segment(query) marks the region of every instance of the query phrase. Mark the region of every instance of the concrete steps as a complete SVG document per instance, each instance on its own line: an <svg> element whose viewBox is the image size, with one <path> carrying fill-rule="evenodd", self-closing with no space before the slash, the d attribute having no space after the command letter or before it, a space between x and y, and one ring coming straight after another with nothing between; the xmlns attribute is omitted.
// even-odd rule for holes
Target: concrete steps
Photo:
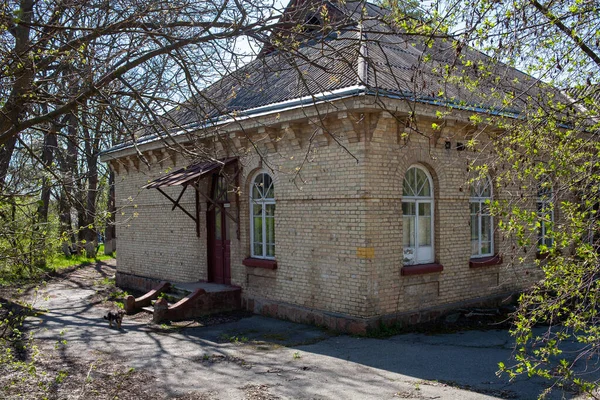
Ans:
<svg viewBox="0 0 600 400"><path fill-rule="evenodd" d="M144 295L138 298L133 297L135 296L129 295L125 300L125 310L127 314L131 314L142 308L150 306L152 301L158 298L160 294L169 290L172 285L168 282L163 282L158 283L154 288Z"/></svg>
<svg viewBox="0 0 600 400"><path fill-rule="evenodd" d="M207 283L194 283L170 284L163 286L161 291L154 289L142 297L143 301L136 299L137 308L135 309L153 314L153 322L158 323L167 320L173 321L193 318L210 314L241 309L241 288L232 286Z"/></svg>
<svg viewBox="0 0 600 400"><path fill-rule="evenodd" d="M164 292L158 297L160 298L164 298L167 302L169 306L171 306L177 303L183 299L191 293L190 291L183 289L178 288L172 285L169 292ZM141 308L142 311L148 312L152 314L154 311L154 306L158 298L157 299L151 300L150 305Z"/></svg>

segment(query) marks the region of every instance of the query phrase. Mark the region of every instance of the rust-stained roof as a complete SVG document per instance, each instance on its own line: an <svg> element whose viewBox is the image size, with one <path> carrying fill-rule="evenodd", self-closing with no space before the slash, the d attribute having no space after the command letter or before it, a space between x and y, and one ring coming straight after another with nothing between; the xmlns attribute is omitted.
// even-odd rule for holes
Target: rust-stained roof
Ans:
<svg viewBox="0 0 600 400"><path fill-rule="evenodd" d="M168 173L154 180L142 187L148 189L172 186L185 185L194 180L197 179L210 172L228 165L237 160L236 156L226 159L215 161L210 161L195 163L183 168Z"/></svg>

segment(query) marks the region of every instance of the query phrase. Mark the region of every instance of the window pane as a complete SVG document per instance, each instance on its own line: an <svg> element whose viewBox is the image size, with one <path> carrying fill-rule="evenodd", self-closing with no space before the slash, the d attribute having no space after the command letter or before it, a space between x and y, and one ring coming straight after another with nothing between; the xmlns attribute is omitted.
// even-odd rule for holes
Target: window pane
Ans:
<svg viewBox="0 0 600 400"><path fill-rule="evenodd" d="M491 182L488 180L487 179L484 183L484 185L481 192L480 197L491 198Z"/></svg>
<svg viewBox="0 0 600 400"><path fill-rule="evenodd" d="M263 256L263 248L262 243L254 243L254 255L257 256Z"/></svg>
<svg viewBox="0 0 600 400"><path fill-rule="evenodd" d="M254 200L258 200L262 198L262 191L261 191L259 186L255 184L253 185L252 194L252 199Z"/></svg>
<svg viewBox="0 0 600 400"><path fill-rule="evenodd" d="M480 255L479 248L479 240L471 240L471 255L476 256Z"/></svg>
<svg viewBox="0 0 600 400"><path fill-rule="evenodd" d="M482 240L481 247L481 255L489 255L491 252L491 242L483 242Z"/></svg>
<svg viewBox="0 0 600 400"><path fill-rule="evenodd" d="M425 171L419 168L413 167L407 171L403 183L403 195L408 196L431 197L432 190L429 179Z"/></svg>
<svg viewBox="0 0 600 400"><path fill-rule="evenodd" d="M478 210L479 212L479 203L471 203L471 217L470 221L471 229L471 254L476 256L480 254L479 241L479 234L480 232Z"/></svg>
<svg viewBox="0 0 600 400"><path fill-rule="evenodd" d="M267 174L263 174L263 179L265 191L264 189L264 197L266 198L273 199L274 197L274 189L273 182L271 176Z"/></svg>
<svg viewBox="0 0 600 400"><path fill-rule="evenodd" d="M253 221L254 235L254 242L258 243L262 243L263 241L262 232L262 225L263 221L261 217L254 217Z"/></svg>
<svg viewBox="0 0 600 400"><path fill-rule="evenodd" d="M265 207L266 216L269 217L273 217L275 212L275 204L266 204Z"/></svg>
<svg viewBox="0 0 600 400"><path fill-rule="evenodd" d="M404 247L403 252L403 264L406 265L411 265L415 264L416 260L415 259L415 249L411 247Z"/></svg>
<svg viewBox="0 0 600 400"><path fill-rule="evenodd" d="M490 210L489 204L485 203L487 202L482 202L481 205L481 211L482 215L490 216L491 215Z"/></svg>
<svg viewBox="0 0 600 400"><path fill-rule="evenodd" d="M428 197L432 196L431 195L431 190L429 182L429 180L426 174L423 170L415 168L417 172L416 171L417 179L416 177L417 183L417 196Z"/></svg>
<svg viewBox="0 0 600 400"><path fill-rule="evenodd" d="M403 244L404 248L411 247L415 246L415 216L405 215L403 217Z"/></svg>
<svg viewBox="0 0 600 400"><path fill-rule="evenodd" d="M550 184L546 182L542 183L540 183L538 187L538 198L544 201L550 201L552 196L552 188Z"/></svg>
<svg viewBox="0 0 600 400"><path fill-rule="evenodd" d="M216 193L214 194L213 198L220 201L227 202L227 184L224 177L220 175L217 179Z"/></svg>
<svg viewBox="0 0 600 400"><path fill-rule="evenodd" d="M432 242L431 239L431 216L419 216L418 223L419 221L419 228L418 226L419 232L418 231L419 238L419 246L430 246Z"/></svg>
<svg viewBox="0 0 600 400"><path fill-rule="evenodd" d="M264 185L263 178L264 174L260 174L254 179L252 198L256 200L259 199L263 198Z"/></svg>
<svg viewBox="0 0 600 400"><path fill-rule="evenodd" d="M471 202L470 205L470 209L471 215L478 215L478 214L480 210L480 203L478 202Z"/></svg>
<svg viewBox="0 0 600 400"><path fill-rule="evenodd" d="M487 241L487 242L491 241L491 233L492 229L491 218L488 214L488 216L482 216L481 219L481 225L482 223L481 232L482 237L481 240L483 241Z"/></svg>
<svg viewBox="0 0 600 400"><path fill-rule="evenodd" d="M410 178L414 176L411 169L407 173L403 182L403 195L406 196L415 196L415 195L411 181L415 180Z"/></svg>
<svg viewBox="0 0 600 400"><path fill-rule="evenodd" d="M478 240L479 238L479 219L477 215L475 214L471 214L471 240Z"/></svg>
<svg viewBox="0 0 600 400"><path fill-rule="evenodd" d="M268 217L266 219L265 217L266 231L266 242L269 243L274 243L275 241L274 236L275 238L274 219L275 218Z"/></svg>
<svg viewBox="0 0 600 400"><path fill-rule="evenodd" d="M261 173L253 180L252 191L252 219L252 224L253 242L252 244L253 256L260 257L274 257L275 253L275 219L274 188L273 181L270 175L266 173ZM273 204L266 204L268 202Z"/></svg>
<svg viewBox="0 0 600 400"><path fill-rule="evenodd" d="M419 215L422 216L427 216L431 217L431 203L419 203Z"/></svg>
<svg viewBox="0 0 600 400"><path fill-rule="evenodd" d="M402 206L403 215L414 215L416 214L415 209L416 211L416 203L412 202L404 202L403 201Z"/></svg>
<svg viewBox="0 0 600 400"><path fill-rule="evenodd" d="M470 192L470 196L473 197L479 197L478 194L478 187L477 183L473 183L475 184L471 185Z"/></svg>

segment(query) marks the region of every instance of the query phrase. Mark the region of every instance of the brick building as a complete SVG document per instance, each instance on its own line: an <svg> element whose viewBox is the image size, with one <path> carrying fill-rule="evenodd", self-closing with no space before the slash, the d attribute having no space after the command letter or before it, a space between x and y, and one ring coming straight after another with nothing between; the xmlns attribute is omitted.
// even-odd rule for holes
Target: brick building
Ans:
<svg viewBox="0 0 600 400"><path fill-rule="evenodd" d="M209 156L194 161L151 135L139 139L135 147L125 142L101 155L116 173L118 260L117 283L145 290L158 280L216 282L242 287L242 305L253 312L324 325L340 330L361 331L383 320L423 321L448 309L505 297L527 286L536 274L534 263L510 264L511 242L500 237L485 201L504 198L509 191L496 193L487 180L470 185L469 163L485 155L486 136L496 132L492 127L472 124L474 112L514 118L519 111L503 109L500 94L531 87L531 78L509 67L498 66L489 80L494 86L482 84L477 91L466 90L464 82L444 76L443 67L456 56L456 48L439 40L431 47L376 21L385 11L366 3L319 2L327 6L332 18L354 20L355 26L303 44L298 51L303 57L289 57L274 49L264 49L258 59L206 89L200 100L169 116L174 127L173 141L189 149L200 149ZM466 48L462 54L477 67L455 73L478 76L477 66L487 64L485 55ZM466 150L465 143L476 137L479 151ZM305 9L303 17L319 18ZM526 256L533 259L535 248ZM537 205L532 195L532 211Z"/></svg>

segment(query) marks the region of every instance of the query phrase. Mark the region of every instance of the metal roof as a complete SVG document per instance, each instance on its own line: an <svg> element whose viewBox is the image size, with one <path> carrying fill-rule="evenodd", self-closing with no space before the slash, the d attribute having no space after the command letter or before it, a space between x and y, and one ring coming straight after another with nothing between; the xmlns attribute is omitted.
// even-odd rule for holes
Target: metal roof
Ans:
<svg viewBox="0 0 600 400"><path fill-rule="evenodd" d="M348 23L348 28L306 41L296 49L289 51L269 51L235 72L227 75L174 110L162 116L164 126L173 132L190 131L201 128L207 122L249 114L254 110L270 106L277 108L292 100L309 97L324 93L335 93L351 87L361 87L364 94L405 99L410 101L518 117L525 105L547 104L548 94L556 99L563 97L559 91L514 68L496 61L467 45L459 52L452 42L442 39L432 39L428 44L423 37L406 34L382 22L380 18L386 11L366 2L367 20L361 20L363 1L323 1L356 24ZM147 140L161 133L148 129L138 140ZM125 143L119 149L129 146Z"/></svg>
<svg viewBox="0 0 600 400"><path fill-rule="evenodd" d="M224 167L237 160L236 156L232 158L223 159L223 160L195 163L175 171L170 172L165 175L158 178L142 187L148 189L170 186L186 185L190 182L199 178L217 169Z"/></svg>
<svg viewBox="0 0 600 400"><path fill-rule="evenodd" d="M397 29L373 18L379 18L385 11L374 6L367 7L368 15L360 27L356 7L364 2L349 1L345 3L332 1L326 2L347 15L356 25L305 41L297 49L288 51L271 51L218 81L190 99L175 111L165 114L165 125L180 129L188 125L224 116L235 116L245 111L321 93L333 92L344 88L360 85L371 93L402 95L411 101L428 102L435 98L437 104L453 106L461 104L492 111L511 112L517 115L525 105L537 101L546 103L545 95L560 96L559 91L520 71L467 46L458 52L452 41L437 38L426 44L425 38L403 33ZM510 99L510 111L505 106L506 98Z"/></svg>

